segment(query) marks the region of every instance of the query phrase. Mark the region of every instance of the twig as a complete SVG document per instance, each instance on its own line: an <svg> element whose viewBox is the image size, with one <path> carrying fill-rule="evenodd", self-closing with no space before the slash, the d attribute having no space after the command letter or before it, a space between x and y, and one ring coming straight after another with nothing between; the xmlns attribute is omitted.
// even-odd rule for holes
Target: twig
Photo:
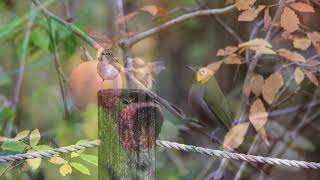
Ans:
<svg viewBox="0 0 320 180"><path fill-rule="evenodd" d="M242 43L243 41L241 37L228 25L218 16L217 15L213 15L214 19L233 37L239 42L237 43Z"/></svg>
<svg viewBox="0 0 320 180"><path fill-rule="evenodd" d="M72 5L70 1L71 0L64 0L64 6L66 17L66 21L68 22L72 22L73 20L73 16L72 7L71 7Z"/></svg>
<svg viewBox="0 0 320 180"><path fill-rule="evenodd" d="M134 44L146 38L155 34L172 26L190 19L193 18L200 16L204 16L221 14L232 11L236 7L233 5L218 9L214 9L200 10L182 15L178 17L168 21L160 25L147 30L136 35L127 39L124 39L120 40L120 46L125 47L130 47Z"/></svg>

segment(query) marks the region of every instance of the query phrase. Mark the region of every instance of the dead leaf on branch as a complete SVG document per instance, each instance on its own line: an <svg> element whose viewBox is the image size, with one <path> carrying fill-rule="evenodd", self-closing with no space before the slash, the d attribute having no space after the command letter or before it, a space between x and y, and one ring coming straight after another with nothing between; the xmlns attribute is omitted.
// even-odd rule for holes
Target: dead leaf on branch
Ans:
<svg viewBox="0 0 320 180"><path fill-rule="evenodd" d="M115 23L119 25L124 24L128 22L139 13L135 12L133 12L128 14L127 15L118 17Z"/></svg>
<svg viewBox="0 0 320 180"><path fill-rule="evenodd" d="M217 72L221 65L223 61L217 61L219 62L214 62L207 65L206 68L210 69L213 73L213 75Z"/></svg>
<svg viewBox="0 0 320 180"><path fill-rule="evenodd" d="M272 46L269 42L265 40L260 38L257 38L252 40L239 44L238 48L239 47L240 48L244 48L254 46L264 46L270 48L272 48Z"/></svg>
<svg viewBox="0 0 320 180"><path fill-rule="evenodd" d="M223 62L226 64L242 64L243 62L241 61L241 57L239 55L235 54L232 54L223 59Z"/></svg>
<svg viewBox="0 0 320 180"><path fill-rule="evenodd" d="M258 7L258 8L253 7L246 10L241 13L238 18L238 21L253 21L266 6L262 5L261 5L259 6Z"/></svg>
<svg viewBox="0 0 320 180"><path fill-rule="evenodd" d="M281 16L280 23L281 27L282 27L287 31L291 33L297 31L299 27L299 23L300 23L297 15L294 11L287 7L285 7L283 12Z"/></svg>
<svg viewBox="0 0 320 180"><path fill-rule="evenodd" d="M293 39L293 43L294 47L298 49L305 50L309 48L311 44L311 40L308 38L304 37L302 38L295 38Z"/></svg>
<svg viewBox="0 0 320 180"><path fill-rule="evenodd" d="M256 1L257 0L235 0L235 6L236 6L238 10L246 10L250 8Z"/></svg>
<svg viewBox="0 0 320 180"><path fill-rule="evenodd" d="M311 40L312 44L317 51L318 52L320 52L320 33L318 32L311 32L307 33L308 38Z"/></svg>
<svg viewBox="0 0 320 180"><path fill-rule="evenodd" d="M263 103L259 97L257 100L256 99L252 105L251 104L250 110L249 119L252 124L256 130L257 131L258 131L262 128L263 128L267 121L268 117L268 113L267 113Z"/></svg>
<svg viewBox="0 0 320 180"><path fill-rule="evenodd" d="M281 56L287 59L288 60L295 62L306 62L305 58L299 53L297 52L291 51L287 49L283 49L285 48L277 50L277 53Z"/></svg>
<svg viewBox="0 0 320 180"><path fill-rule="evenodd" d="M278 72L275 72L266 79L262 89L262 93L263 97L268 104L271 104L273 101L276 95L283 85L283 79L282 75Z"/></svg>
<svg viewBox="0 0 320 180"><path fill-rule="evenodd" d="M226 149L233 149L237 148L241 145L243 141L249 126L249 123L243 123L236 125L230 129L228 133L226 134L224 138L223 147Z"/></svg>
<svg viewBox="0 0 320 180"><path fill-rule="evenodd" d="M264 80L263 76L259 74L255 74L250 80L250 86L251 92L255 94L257 96L259 96L261 94L262 88L264 84Z"/></svg>
<svg viewBox="0 0 320 180"><path fill-rule="evenodd" d="M263 31L267 31L267 28L268 30L272 22L272 19L270 15L269 8L266 8L264 12L264 24Z"/></svg>
<svg viewBox="0 0 320 180"><path fill-rule="evenodd" d="M254 46L247 48L250 49L254 51L255 51L256 54L267 54L272 55L276 54L276 52L270 48L263 46Z"/></svg>
<svg viewBox="0 0 320 180"><path fill-rule="evenodd" d="M169 12L165 9L161 7L154 5L149 5L142 7L140 10L147 12L154 16L166 16L168 13Z"/></svg>
<svg viewBox="0 0 320 180"><path fill-rule="evenodd" d="M238 50L238 47L234 46L228 46L223 49L219 49L217 53L217 56L228 56L234 53Z"/></svg>
<svg viewBox="0 0 320 180"><path fill-rule="evenodd" d="M304 72L300 69L302 68L297 67L295 70L294 74L295 80L298 85L302 84L301 83L304 79Z"/></svg>
<svg viewBox="0 0 320 180"><path fill-rule="evenodd" d="M307 77L315 86L319 87L320 84L318 78L314 75L315 74L310 71L304 69L303 71L304 73Z"/></svg>
<svg viewBox="0 0 320 180"><path fill-rule="evenodd" d="M315 12L314 8L310 5L305 3L299 2L294 3L290 4L290 7L293 8L293 9L298 11L301 12L311 13L315 13Z"/></svg>

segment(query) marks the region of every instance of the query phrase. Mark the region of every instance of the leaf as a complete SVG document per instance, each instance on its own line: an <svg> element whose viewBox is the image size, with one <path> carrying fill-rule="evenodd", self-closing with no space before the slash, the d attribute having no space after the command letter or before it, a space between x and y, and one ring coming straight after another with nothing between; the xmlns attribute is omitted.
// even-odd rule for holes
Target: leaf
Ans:
<svg viewBox="0 0 320 180"><path fill-rule="evenodd" d="M315 13L315 12L314 8L310 5L305 3L299 2L294 3L290 4L291 7L296 10L300 12L304 12Z"/></svg>
<svg viewBox="0 0 320 180"><path fill-rule="evenodd" d="M169 12L165 9L161 7L154 5L149 5L142 7L140 10L147 12L154 16L166 16L168 13Z"/></svg>
<svg viewBox="0 0 320 180"><path fill-rule="evenodd" d="M46 30L39 28L37 28L32 31L30 39L31 39L32 44L39 48L47 49L49 48L50 40L49 36L48 35L47 31L44 31Z"/></svg>
<svg viewBox="0 0 320 180"><path fill-rule="evenodd" d="M251 104L250 110L249 119L252 124L256 130L257 131L258 131L262 128L263 128L267 121L268 117L268 113L267 113L263 103L259 97L257 100L256 99L252 105Z"/></svg>
<svg viewBox="0 0 320 180"><path fill-rule="evenodd" d="M25 130L20 132L15 136L14 140L20 140L28 136L30 132L30 130Z"/></svg>
<svg viewBox="0 0 320 180"><path fill-rule="evenodd" d="M40 133L38 129L36 129L32 131L30 135L30 140L29 138L30 145L31 147L35 147L39 142L41 137Z"/></svg>
<svg viewBox="0 0 320 180"><path fill-rule="evenodd" d="M248 49L254 50L256 54L267 54L272 55L276 54L276 52L270 48L263 46L251 46L253 47L248 47Z"/></svg>
<svg viewBox="0 0 320 180"><path fill-rule="evenodd" d="M73 162L70 163L72 167L76 169L83 174L90 175L90 173L89 169L85 166L79 163Z"/></svg>
<svg viewBox="0 0 320 180"><path fill-rule="evenodd" d="M302 84L301 83L304 79L304 72L300 69L302 68L297 67L295 70L294 74L295 80L298 85Z"/></svg>
<svg viewBox="0 0 320 180"><path fill-rule="evenodd" d="M239 55L235 54L232 54L228 56L224 59L223 60L224 63L227 64L242 64L243 62L241 61L241 57Z"/></svg>
<svg viewBox="0 0 320 180"><path fill-rule="evenodd" d="M308 38L311 40L312 44L314 47L318 52L319 54L320 50L320 33L318 32L310 32L308 33L307 34Z"/></svg>
<svg viewBox="0 0 320 180"><path fill-rule="evenodd" d="M266 131L264 127L263 127L258 131L257 132L259 136L267 146L270 146L270 141L269 143L268 137Z"/></svg>
<svg viewBox="0 0 320 180"><path fill-rule="evenodd" d="M239 44L239 46L237 47L242 48L243 48L255 46L264 46L270 48L272 48L272 46L269 42L265 40L260 38L257 38L252 40Z"/></svg>
<svg viewBox="0 0 320 180"><path fill-rule="evenodd" d="M54 157L52 157L49 159L49 163L50 162L54 164L67 164L67 161L64 159L58 156Z"/></svg>
<svg viewBox="0 0 320 180"><path fill-rule="evenodd" d="M280 23L281 27L282 27L287 31L291 33L297 31L299 27L299 21L298 17L295 12L290 9L291 8L285 7L283 12L281 16Z"/></svg>
<svg viewBox="0 0 320 180"><path fill-rule="evenodd" d="M228 56L235 53L238 49L238 47L234 46L228 46L224 49L219 49L217 53L217 56Z"/></svg>
<svg viewBox="0 0 320 180"><path fill-rule="evenodd" d="M265 84L263 85L262 92L263 97L270 105L274 99L275 96L283 85L283 79L282 75L278 72L276 72L271 75L265 80Z"/></svg>
<svg viewBox="0 0 320 180"><path fill-rule="evenodd" d="M62 176L66 176L67 174L71 174L72 173L72 169L70 165L68 164L64 164L64 165L60 167L59 171Z"/></svg>
<svg viewBox="0 0 320 180"><path fill-rule="evenodd" d="M114 22L118 25L119 25L127 23L129 21L138 14L137 12L133 12L128 14L127 15L118 17L116 21Z"/></svg>
<svg viewBox="0 0 320 180"><path fill-rule="evenodd" d="M257 0L235 0L235 6L236 6L238 10L246 10L250 8L256 1Z"/></svg>
<svg viewBox="0 0 320 180"><path fill-rule="evenodd" d="M28 165L31 169L35 170L39 168L41 164L41 160L43 159L40 158L33 158L35 159L30 159L26 160L26 161Z"/></svg>
<svg viewBox="0 0 320 180"><path fill-rule="evenodd" d="M308 38L294 38L293 44L295 48L303 50L307 50L309 48L311 44L311 40Z"/></svg>
<svg viewBox="0 0 320 180"><path fill-rule="evenodd" d="M223 61L216 61L218 62L214 62L207 65L206 68L210 69L213 73L213 75L217 72L221 65Z"/></svg>
<svg viewBox="0 0 320 180"><path fill-rule="evenodd" d="M98 157L94 155L82 154L80 156L81 159L96 166L98 166Z"/></svg>
<svg viewBox="0 0 320 180"><path fill-rule="evenodd" d="M270 15L269 8L266 8L264 12L264 25L263 30L266 31L267 31L267 28L268 30L272 22L272 19Z"/></svg>
<svg viewBox="0 0 320 180"><path fill-rule="evenodd" d="M241 145L243 141L249 126L249 123L243 123L236 125L230 129L228 133L226 134L224 138L223 147L226 149L233 149L237 148Z"/></svg>
<svg viewBox="0 0 320 180"><path fill-rule="evenodd" d="M311 82L316 86L319 87L320 83L319 85L319 81L315 75L311 72L307 70L303 70L305 75L306 75Z"/></svg>
<svg viewBox="0 0 320 180"><path fill-rule="evenodd" d="M5 150L16 152L22 152L28 148L28 145L20 141L10 140L6 140L8 141L3 142L1 146L2 149Z"/></svg>
<svg viewBox="0 0 320 180"><path fill-rule="evenodd" d="M257 7L259 8L250 8L240 14L238 18L238 21L253 21L265 7L266 6L261 5L259 6Z"/></svg>
<svg viewBox="0 0 320 180"><path fill-rule="evenodd" d="M262 75L257 74L253 76L250 80L250 88L251 92L255 94L257 96L259 96L261 94L262 88L264 84L264 79Z"/></svg>
<svg viewBox="0 0 320 180"><path fill-rule="evenodd" d="M288 60L295 62L306 62L305 58L299 53L297 52L291 51L287 49L279 49L278 51L277 49L278 54L283 57L287 59Z"/></svg>

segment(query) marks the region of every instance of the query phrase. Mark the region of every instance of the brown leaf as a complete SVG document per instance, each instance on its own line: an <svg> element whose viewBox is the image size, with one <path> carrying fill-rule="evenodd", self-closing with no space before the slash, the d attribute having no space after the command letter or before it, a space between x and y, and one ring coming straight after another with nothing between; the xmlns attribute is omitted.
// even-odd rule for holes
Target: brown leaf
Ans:
<svg viewBox="0 0 320 180"><path fill-rule="evenodd" d="M250 8L256 1L257 0L236 0L235 2L235 6L236 6L238 10L246 10Z"/></svg>
<svg viewBox="0 0 320 180"><path fill-rule="evenodd" d="M270 142L269 142L267 134L265 128L264 127L262 128L258 131L259 138L260 137L264 143L268 146L270 146Z"/></svg>
<svg viewBox="0 0 320 180"><path fill-rule="evenodd" d="M263 46L251 46L253 47L249 47L249 49L253 50L257 53L255 54L269 54L273 55L277 53L270 48Z"/></svg>
<svg viewBox="0 0 320 180"><path fill-rule="evenodd" d="M319 87L320 84L319 81L315 75L311 72L307 70L303 70L305 75L306 75L311 82L316 86Z"/></svg>
<svg viewBox="0 0 320 180"><path fill-rule="evenodd" d="M219 49L217 53L217 56L228 56L234 53L238 50L238 47L232 46L228 46L223 49Z"/></svg>
<svg viewBox="0 0 320 180"><path fill-rule="evenodd" d="M305 3L299 2L294 3L290 4L291 7L296 10L300 12L306 12L313 13L315 12L314 8L310 5Z"/></svg>
<svg viewBox="0 0 320 180"><path fill-rule="evenodd" d="M278 72L275 72L266 79L262 89L262 93L263 97L267 103L271 104L275 97L278 92L283 85L283 79L282 75Z"/></svg>
<svg viewBox="0 0 320 180"><path fill-rule="evenodd" d="M221 65L223 61L216 61L218 62L214 62L207 65L206 68L210 69L213 73L213 75L217 72Z"/></svg>
<svg viewBox="0 0 320 180"><path fill-rule="evenodd" d="M228 56L224 59L223 60L224 63L227 64L242 64L243 62L241 61L241 57L239 55L235 54L232 54Z"/></svg>
<svg viewBox="0 0 320 180"><path fill-rule="evenodd" d="M118 17L115 23L119 25L122 24L126 23L130 20L137 15L137 12L133 12L128 14L127 15Z"/></svg>
<svg viewBox="0 0 320 180"><path fill-rule="evenodd" d="M295 48L303 50L305 50L309 48L311 44L311 40L308 38L294 38L293 44Z"/></svg>
<svg viewBox="0 0 320 180"><path fill-rule="evenodd" d="M263 39L259 38L256 38L258 39L254 39L240 44L239 45L238 47L240 48L244 48L254 46L264 46L270 48L272 48L272 45L267 41Z"/></svg>
<svg viewBox="0 0 320 180"><path fill-rule="evenodd" d="M268 113L267 113L263 103L260 98L256 100L255 100L253 104L251 105L250 110L249 119L252 124L256 130L257 131L258 131L262 128L263 128L267 121L268 117Z"/></svg>
<svg viewBox="0 0 320 180"><path fill-rule="evenodd" d="M255 9L256 8L250 8L240 14L238 18L238 21L253 21L265 7L266 6L260 5L259 7Z"/></svg>
<svg viewBox="0 0 320 180"><path fill-rule="evenodd" d="M319 54L320 50L320 33L318 32L309 32L311 33L307 33L308 38L311 40L312 44Z"/></svg>
<svg viewBox="0 0 320 180"><path fill-rule="evenodd" d="M224 138L223 147L226 149L233 149L237 148L241 145L243 141L249 126L249 123L241 123L231 128L227 134L226 134Z"/></svg>
<svg viewBox="0 0 320 180"><path fill-rule="evenodd" d="M304 79L304 72L300 69L302 68L297 67L295 70L294 74L295 80L298 85L302 84L301 83Z"/></svg>
<svg viewBox="0 0 320 180"><path fill-rule="evenodd" d="M264 12L264 25L263 29L265 32L268 28L269 29L270 26L272 22L272 19L270 15L269 8L266 8Z"/></svg>
<svg viewBox="0 0 320 180"><path fill-rule="evenodd" d="M250 85L252 94L253 93L257 96L259 96L261 94L262 88L264 84L264 79L262 75L257 74L255 75L250 79Z"/></svg>
<svg viewBox="0 0 320 180"><path fill-rule="evenodd" d="M228 5L236 3L235 2L235 0L225 0L224 3L224 5Z"/></svg>
<svg viewBox="0 0 320 180"><path fill-rule="evenodd" d="M281 27L282 27L287 31L291 33L297 31L299 27L299 21L298 17L294 11L287 7L285 7L283 12L281 16L280 23Z"/></svg>
<svg viewBox="0 0 320 180"><path fill-rule="evenodd" d="M166 16L168 13L169 12L165 9L161 7L154 5L149 5L142 7L140 10L147 12L154 16Z"/></svg>
<svg viewBox="0 0 320 180"><path fill-rule="evenodd" d="M277 50L278 54L283 57L291 61L296 62L306 62L305 58L300 54L301 53L291 51L287 49L281 49Z"/></svg>

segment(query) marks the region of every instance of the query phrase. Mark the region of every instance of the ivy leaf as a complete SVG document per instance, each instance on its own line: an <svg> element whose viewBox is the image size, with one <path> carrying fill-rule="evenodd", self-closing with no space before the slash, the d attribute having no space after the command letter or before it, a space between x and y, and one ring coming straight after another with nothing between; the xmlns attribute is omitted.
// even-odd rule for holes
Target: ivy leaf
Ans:
<svg viewBox="0 0 320 180"><path fill-rule="evenodd" d="M249 123L241 123L231 128L227 134L226 134L224 138L223 147L226 149L234 149L239 147L242 143L246 134L247 130L249 126Z"/></svg>
<svg viewBox="0 0 320 180"><path fill-rule="evenodd" d="M40 133L38 129L36 129L31 132L29 142L30 142L30 146L34 148L39 142L41 137Z"/></svg>
<svg viewBox="0 0 320 180"><path fill-rule="evenodd" d="M96 166L98 166L98 157L94 155L82 154L80 156L81 159Z"/></svg>
<svg viewBox="0 0 320 180"><path fill-rule="evenodd" d="M69 164L65 164L59 168L59 171L62 176L65 176L72 173L72 169L70 165Z"/></svg>
<svg viewBox="0 0 320 180"><path fill-rule="evenodd" d="M90 175L90 173L89 169L85 166L79 163L73 162L71 162L70 165L74 168L76 169L83 174Z"/></svg>
<svg viewBox="0 0 320 180"><path fill-rule="evenodd" d="M17 141L22 139L28 136L30 132L30 130L25 130L20 132L15 136L14 140L18 140Z"/></svg>
<svg viewBox="0 0 320 180"><path fill-rule="evenodd" d="M5 150L16 152L22 152L28 148L28 145L20 141L10 140L6 140L8 141L3 142L1 146L2 149Z"/></svg>

